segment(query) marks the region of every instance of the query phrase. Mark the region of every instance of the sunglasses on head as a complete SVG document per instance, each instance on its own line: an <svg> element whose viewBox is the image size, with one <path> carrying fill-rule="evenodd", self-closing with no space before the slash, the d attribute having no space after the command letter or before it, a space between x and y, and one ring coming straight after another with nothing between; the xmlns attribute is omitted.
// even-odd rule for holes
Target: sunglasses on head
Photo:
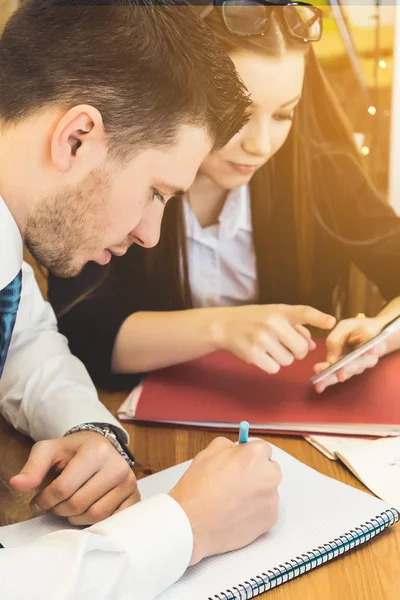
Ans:
<svg viewBox="0 0 400 600"><path fill-rule="evenodd" d="M270 25L273 10L279 8L279 15L288 34L299 41L308 42L315 42L321 39L323 27L323 14L321 9L304 2L271 2L267 0L213 0L213 5L222 9L221 17L229 32L238 36L256 36L266 34Z"/></svg>

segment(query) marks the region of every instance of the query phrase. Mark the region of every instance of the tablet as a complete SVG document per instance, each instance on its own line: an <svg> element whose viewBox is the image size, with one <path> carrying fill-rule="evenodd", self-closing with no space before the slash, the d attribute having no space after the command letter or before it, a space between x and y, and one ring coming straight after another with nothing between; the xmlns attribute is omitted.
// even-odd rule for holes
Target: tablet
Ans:
<svg viewBox="0 0 400 600"><path fill-rule="evenodd" d="M334 363L319 373L310 378L311 383L314 385L322 381L342 368L346 366L359 357L385 340L393 334L400 331L400 316L398 316L391 321L383 328L381 332Z"/></svg>

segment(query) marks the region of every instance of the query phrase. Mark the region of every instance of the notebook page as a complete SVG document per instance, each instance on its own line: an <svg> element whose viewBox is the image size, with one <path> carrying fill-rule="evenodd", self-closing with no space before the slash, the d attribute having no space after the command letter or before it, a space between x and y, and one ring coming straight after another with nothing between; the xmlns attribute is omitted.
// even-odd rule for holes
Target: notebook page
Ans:
<svg viewBox="0 0 400 600"><path fill-rule="evenodd" d="M162 600L204 600L216 594L243 583L250 579L333 540L363 524L391 507L377 498L322 475L298 461L278 448L274 447L272 456L281 464L283 479L280 489L281 507L279 523L267 534L246 548L221 556L210 558L189 569L181 580L160 596ZM143 497L154 493L171 489L189 463L177 467L143 480L141 488Z"/></svg>
<svg viewBox="0 0 400 600"><path fill-rule="evenodd" d="M11 525L0 527L0 543L4 546L10 548L16 546L24 545L34 541L48 534L58 530L75 528L68 523L67 519L61 518L51 514L47 514L22 522Z"/></svg>

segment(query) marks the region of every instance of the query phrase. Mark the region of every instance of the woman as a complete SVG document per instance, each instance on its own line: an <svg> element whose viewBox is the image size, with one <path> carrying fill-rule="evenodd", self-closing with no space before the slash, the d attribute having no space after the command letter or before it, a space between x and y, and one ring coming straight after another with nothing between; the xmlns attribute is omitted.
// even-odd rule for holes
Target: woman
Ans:
<svg viewBox="0 0 400 600"><path fill-rule="evenodd" d="M346 315L349 268L354 263L377 285L387 302L400 295L400 223L393 211L381 201L361 168L352 135L319 68L309 40L318 39L321 26L319 9L305 6L264 7L237 7L234 2L211 10L205 19L232 59L252 98L252 113L247 125L221 150L207 157L187 196L168 201L158 247L148 251L137 245L115 263L103 282L96 266L86 270L74 283L50 278L49 296L60 316L60 328L68 337L73 351L84 360L97 384L112 389L129 387L139 379L137 374L200 356L219 348L227 349L271 373L305 355L313 346L301 324L321 324L325 319L301 307L285 305L309 304L323 311ZM378 319L367 324L377 328L395 315L396 299ZM369 355L351 367L354 372L375 364L378 355ZM341 351L354 326L339 342ZM165 203L167 199L155 189L155 196ZM352 372L339 373L341 379ZM335 349L339 344L334 334ZM325 320L326 328L333 322Z"/></svg>

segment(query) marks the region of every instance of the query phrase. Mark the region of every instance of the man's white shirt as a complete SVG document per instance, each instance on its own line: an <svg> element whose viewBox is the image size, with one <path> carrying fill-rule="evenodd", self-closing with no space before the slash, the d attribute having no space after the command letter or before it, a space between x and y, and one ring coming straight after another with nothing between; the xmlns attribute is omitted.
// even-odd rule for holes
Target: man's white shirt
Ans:
<svg viewBox="0 0 400 600"><path fill-rule="evenodd" d="M190 560L193 542L191 526L182 508L170 496L159 494L85 530L64 531L48 535L36 542L20 548L0 549L0 589L3 597L8 600L56 598L60 600L84 598L88 600L101 600L106 598L152 600L182 575ZM99 401L96 390L83 364L70 353L66 339L58 332L55 315L50 305L43 299L31 268L23 260L23 244L19 230L4 201L0 197L0 290L7 286L22 269L22 294L16 322L3 374L0 380L0 410L4 417L17 429L37 440L61 437L73 426L89 422L108 423L124 431L108 410Z"/></svg>

